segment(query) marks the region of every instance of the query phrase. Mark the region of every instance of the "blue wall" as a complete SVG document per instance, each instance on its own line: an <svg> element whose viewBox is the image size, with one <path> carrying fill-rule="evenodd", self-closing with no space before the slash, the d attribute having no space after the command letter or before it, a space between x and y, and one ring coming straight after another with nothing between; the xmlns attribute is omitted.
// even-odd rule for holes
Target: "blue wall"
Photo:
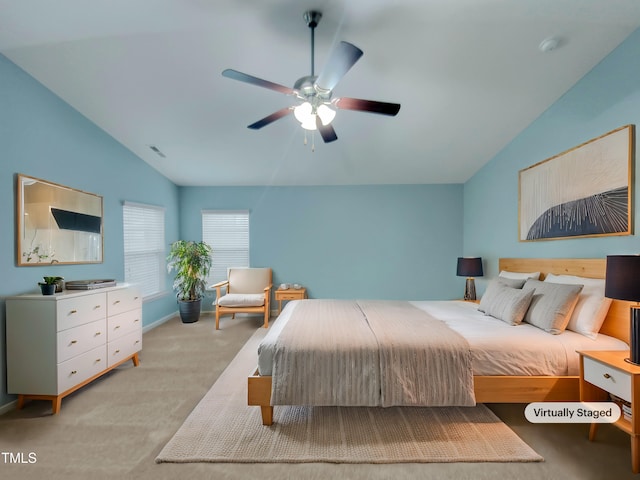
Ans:
<svg viewBox="0 0 640 480"><path fill-rule="evenodd" d="M464 185L464 251L480 255L485 259L485 279L480 281L481 289L487 277L497 274L497 261L499 257L602 258L609 254L640 253L637 216L633 224L636 235L529 242L518 242L518 171L627 124L640 124L640 30L637 30L506 147L471 179ZM634 210L638 212L640 195L635 194ZM638 193L637 173L634 189Z"/></svg>
<svg viewBox="0 0 640 480"><path fill-rule="evenodd" d="M201 209L250 210L251 266L268 266L274 270L274 283L299 283L307 286L310 297L319 298L437 299L460 297L465 281L455 276L456 258L462 254L462 185L398 185L392 186L306 187L184 187L180 189L180 230L186 239L201 239Z"/></svg>
<svg viewBox="0 0 640 480"><path fill-rule="evenodd" d="M34 290L43 275L59 275L66 279L111 278L122 280L124 276L122 202L126 200L157 205L166 206L166 237L168 243L178 238L178 188L173 184L4 57L0 55L0 223L0 270L2 277L0 284L0 406L13 399L6 392L5 313L4 297ZM16 267L14 227L15 223L15 176L18 172L103 196L104 207L104 262L100 264ZM145 325L169 315L175 311L175 297L170 293L171 283L167 276L167 296L145 303L143 321Z"/></svg>

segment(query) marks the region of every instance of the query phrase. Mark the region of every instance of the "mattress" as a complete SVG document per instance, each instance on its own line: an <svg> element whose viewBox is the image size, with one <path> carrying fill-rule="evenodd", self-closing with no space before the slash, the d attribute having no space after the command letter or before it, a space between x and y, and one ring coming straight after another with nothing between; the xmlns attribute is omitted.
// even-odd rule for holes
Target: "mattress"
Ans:
<svg viewBox="0 0 640 480"><path fill-rule="evenodd" d="M620 340L601 334L594 340L572 331L566 331L558 335L553 335L529 324L512 326L478 311L475 303L457 301L411 301L410 303L443 322L466 339L471 348L473 373L480 376L505 375L534 375L573 376L579 374L579 357L576 352L580 350L628 350L628 345ZM279 333L289 320L293 311L302 300L295 300L288 303L259 346L258 351L258 370L261 375L271 375L275 341Z"/></svg>

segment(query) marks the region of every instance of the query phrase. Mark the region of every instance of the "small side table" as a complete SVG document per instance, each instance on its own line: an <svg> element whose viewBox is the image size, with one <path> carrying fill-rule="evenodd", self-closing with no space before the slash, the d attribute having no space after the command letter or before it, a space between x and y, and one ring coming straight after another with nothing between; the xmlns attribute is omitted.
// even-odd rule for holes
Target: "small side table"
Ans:
<svg viewBox="0 0 640 480"><path fill-rule="evenodd" d="M282 308L282 301L293 300L301 300L307 298L306 288L294 289L295 288L283 289L278 288L275 292L275 298L278 303L278 316L281 312Z"/></svg>
<svg viewBox="0 0 640 480"><path fill-rule="evenodd" d="M631 419L627 419L622 416L614 425L631 436L631 460L633 473L640 473L640 367L624 360L629 356L629 351L580 351L580 401L608 401L611 394L631 403ZM594 440L598 424L592 422L589 432L589 440Z"/></svg>

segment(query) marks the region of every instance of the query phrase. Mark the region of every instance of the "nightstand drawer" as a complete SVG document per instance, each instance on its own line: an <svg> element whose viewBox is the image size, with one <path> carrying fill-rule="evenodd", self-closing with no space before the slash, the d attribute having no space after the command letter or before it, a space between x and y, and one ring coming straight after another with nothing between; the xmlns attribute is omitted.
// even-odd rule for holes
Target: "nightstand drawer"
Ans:
<svg viewBox="0 0 640 480"><path fill-rule="evenodd" d="M303 299L304 297L304 293L302 292L278 292L278 299L281 300L288 300Z"/></svg>
<svg viewBox="0 0 640 480"><path fill-rule="evenodd" d="M631 375L610 366L587 357L583 357L584 367L584 380L598 387L627 401L631 402Z"/></svg>

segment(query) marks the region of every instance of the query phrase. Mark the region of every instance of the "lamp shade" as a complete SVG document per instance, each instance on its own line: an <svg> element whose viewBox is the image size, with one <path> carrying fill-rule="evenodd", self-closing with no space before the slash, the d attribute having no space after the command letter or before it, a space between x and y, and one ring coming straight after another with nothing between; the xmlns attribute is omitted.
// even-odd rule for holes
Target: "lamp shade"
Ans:
<svg viewBox="0 0 640 480"><path fill-rule="evenodd" d="M640 301L640 255L615 255L613 256L607 256L606 267L605 292L606 297L619 300L634 301Z"/></svg>
<svg viewBox="0 0 640 480"><path fill-rule="evenodd" d="M482 257L459 257L457 261L457 276L476 277L483 276Z"/></svg>

